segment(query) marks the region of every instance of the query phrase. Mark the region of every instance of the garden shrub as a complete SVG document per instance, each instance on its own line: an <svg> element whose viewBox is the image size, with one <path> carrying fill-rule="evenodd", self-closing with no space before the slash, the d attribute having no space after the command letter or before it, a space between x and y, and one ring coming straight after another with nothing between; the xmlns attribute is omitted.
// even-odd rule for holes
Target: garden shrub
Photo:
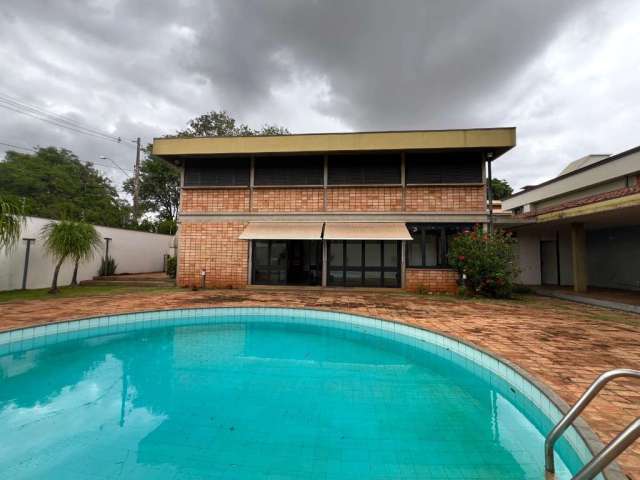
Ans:
<svg viewBox="0 0 640 480"><path fill-rule="evenodd" d="M114 275L116 271L117 265L112 257L102 258L101 265L99 271L99 276L107 276Z"/></svg>
<svg viewBox="0 0 640 480"><path fill-rule="evenodd" d="M166 268L166 272L169 277L174 279L176 278L177 270L177 258L176 256L172 256L167 258Z"/></svg>
<svg viewBox="0 0 640 480"><path fill-rule="evenodd" d="M464 232L453 238L449 251L449 263L458 270L464 280L463 285L465 293L472 295L481 295L496 298L510 298L513 292L514 282L517 272L514 246L515 242L510 233L497 229L491 234L480 226L476 226L473 230Z"/></svg>

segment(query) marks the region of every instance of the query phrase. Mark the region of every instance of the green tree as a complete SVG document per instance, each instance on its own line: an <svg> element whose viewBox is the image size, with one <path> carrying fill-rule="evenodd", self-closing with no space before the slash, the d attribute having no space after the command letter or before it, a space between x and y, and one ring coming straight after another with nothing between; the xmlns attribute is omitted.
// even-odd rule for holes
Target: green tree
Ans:
<svg viewBox="0 0 640 480"><path fill-rule="evenodd" d="M102 243L101 239L94 226L88 223L68 220L64 220L59 222L50 222L42 228L41 233L46 251L55 259L56 263L51 288L48 293L58 293L58 278L60 269L65 260L69 258L75 262L72 284L77 284L77 274L78 264L82 261L86 261L93 257Z"/></svg>
<svg viewBox="0 0 640 480"><path fill-rule="evenodd" d="M243 123L239 123L226 111L221 111L212 111L199 116L188 122L188 128L177 132L177 136L184 137L223 136L243 136L266 135L282 135L290 133L286 128L280 126L268 124L263 125L260 129L254 129Z"/></svg>
<svg viewBox="0 0 640 480"><path fill-rule="evenodd" d="M17 242L19 240L21 231L25 221L22 209L17 202L0 197L0 250L7 249L11 249Z"/></svg>
<svg viewBox="0 0 640 480"><path fill-rule="evenodd" d="M117 191L108 178L103 175L89 164L84 164L69 150L50 147L38 149L37 153L29 154L10 151L6 153L4 161L0 162L0 196L15 204L24 204L24 214L55 219L83 220L90 223L120 227L126 226L129 215L129 208L127 202L119 198Z"/></svg>
<svg viewBox="0 0 640 480"><path fill-rule="evenodd" d="M177 216L179 204L180 184L180 175L178 170L167 162L156 157L151 154L150 144L145 150L145 160L141 163L140 172L139 199L140 210L142 214L151 214L154 218L144 218L135 225L142 230L160 233L175 234L177 227ZM274 125L266 124L259 129L252 128L245 124L239 123L226 111L211 111L195 118L188 122L188 128L177 132L175 136L182 137L225 136L282 135L290 133L286 128ZM132 196L134 191L134 179L130 178L124 182L124 190Z"/></svg>
<svg viewBox="0 0 640 480"><path fill-rule="evenodd" d="M140 170L139 201L139 208L141 213L155 213L159 222L176 222L179 203L180 185L180 174L178 169L161 159L149 154L150 146L147 150L147 158L141 163ZM134 178L129 178L124 182L123 187L126 192L133 195L134 189ZM154 231L150 226L155 223L143 220L139 225L143 230Z"/></svg>
<svg viewBox="0 0 640 480"><path fill-rule="evenodd" d="M512 195L513 191L512 187L511 187L506 180L496 178L492 178L491 186L492 190L493 200L502 200Z"/></svg>

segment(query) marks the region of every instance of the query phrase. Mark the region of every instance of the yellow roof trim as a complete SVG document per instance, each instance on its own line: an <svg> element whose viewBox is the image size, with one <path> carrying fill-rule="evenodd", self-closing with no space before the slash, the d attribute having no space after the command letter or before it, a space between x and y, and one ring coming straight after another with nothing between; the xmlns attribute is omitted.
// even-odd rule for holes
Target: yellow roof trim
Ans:
<svg viewBox="0 0 640 480"><path fill-rule="evenodd" d="M276 136L171 138L154 139L153 154L160 156L189 155L240 155L264 153L344 152L398 150L483 148L505 151L515 146L516 138L515 127L486 129L405 131L310 134L303 134Z"/></svg>

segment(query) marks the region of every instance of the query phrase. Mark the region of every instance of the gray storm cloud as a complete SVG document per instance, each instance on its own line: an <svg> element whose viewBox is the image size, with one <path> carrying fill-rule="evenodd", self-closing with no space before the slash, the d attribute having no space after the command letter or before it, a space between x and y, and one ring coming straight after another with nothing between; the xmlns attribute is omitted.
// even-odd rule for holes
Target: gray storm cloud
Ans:
<svg viewBox="0 0 640 480"><path fill-rule="evenodd" d="M10 0L0 8L0 53L5 63L0 81L0 94L24 100L125 139L141 136L147 140L183 127L190 118L209 110L225 108L244 121L257 124L278 122L295 132L313 131L480 127L514 125L519 128L519 146L497 163L497 173L519 186L553 176L565 162L593 151L614 152L637 144L639 110L640 54L627 41L640 35L640 7L634 1L620 2L615 12L599 0L518 2L505 0L470 1L366 0L183 1L29 2ZM134 160L130 148L79 135L7 110L0 109L0 142L22 145L58 145L70 148L87 161L107 154L126 167ZM116 171L107 171L119 182ZM627 75L619 76L622 65Z"/></svg>

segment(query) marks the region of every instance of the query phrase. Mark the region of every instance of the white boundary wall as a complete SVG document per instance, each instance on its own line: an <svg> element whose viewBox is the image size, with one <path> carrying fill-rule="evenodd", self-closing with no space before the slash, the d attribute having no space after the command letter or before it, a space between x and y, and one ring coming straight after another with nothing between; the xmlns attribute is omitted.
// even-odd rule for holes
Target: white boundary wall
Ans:
<svg viewBox="0 0 640 480"><path fill-rule="evenodd" d="M46 254L40 234L41 228L52 220L28 216L21 233L21 239L11 251L0 250L0 291L21 289L26 248L26 243L22 238L35 238L37 241L31 243L27 284L28 289L44 288L50 286L54 268L54 261ZM173 236L100 226L96 226L101 238L110 237L109 256L113 257L117 265L116 273L142 273L163 271L164 254L169 254L173 241ZM105 253L106 241L93 259L80 265L78 272L78 281L88 280L98 275L101 260ZM58 282L60 286L69 285L73 270L73 261L67 260L63 265L60 272Z"/></svg>

